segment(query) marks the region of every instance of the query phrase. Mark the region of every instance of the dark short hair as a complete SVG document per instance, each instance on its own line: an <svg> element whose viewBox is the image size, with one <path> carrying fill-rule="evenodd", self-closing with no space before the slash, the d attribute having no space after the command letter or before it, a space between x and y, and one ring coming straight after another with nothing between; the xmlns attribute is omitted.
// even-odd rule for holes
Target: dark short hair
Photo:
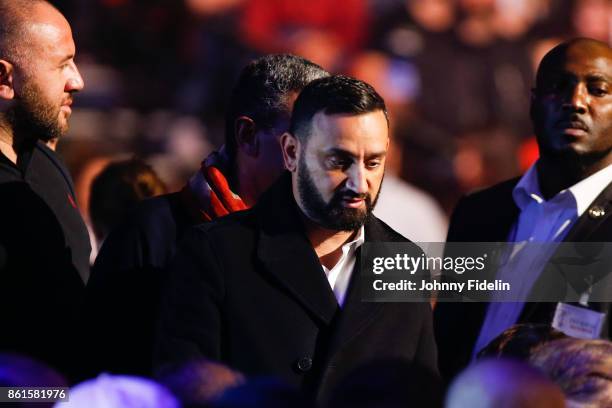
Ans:
<svg viewBox="0 0 612 408"><path fill-rule="evenodd" d="M299 92L311 81L329 75L329 73L319 66L303 58L288 54L275 54L262 57L251 62L243 69L237 83L233 89L226 117L226 135L225 148L230 159L234 159L237 149L234 131L235 121L239 116L247 116L253 120L257 128L266 130L272 128L282 115L290 116L289 95Z"/></svg>
<svg viewBox="0 0 612 408"><path fill-rule="evenodd" d="M353 114L358 115L382 110L388 123L388 116L384 100L371 85L357 79L341 75L334 75L313 81L305 87L296 100L291 119L290 132L302 142L306 141L310 133L311 120L320 110L326 114Z"/></svg>

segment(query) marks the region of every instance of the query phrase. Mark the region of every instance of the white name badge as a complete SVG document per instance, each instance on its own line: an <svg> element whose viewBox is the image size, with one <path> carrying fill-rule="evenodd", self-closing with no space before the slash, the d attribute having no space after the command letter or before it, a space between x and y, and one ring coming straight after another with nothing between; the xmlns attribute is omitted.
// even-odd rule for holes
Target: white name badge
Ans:
<svg viewBox="0 0 612 408"><path fill-rule="evenodd" d="M564 303L558 303L555 312L552 324L552 327L572 337L584 339L594 339L599 338L606 314Z"/></svg>

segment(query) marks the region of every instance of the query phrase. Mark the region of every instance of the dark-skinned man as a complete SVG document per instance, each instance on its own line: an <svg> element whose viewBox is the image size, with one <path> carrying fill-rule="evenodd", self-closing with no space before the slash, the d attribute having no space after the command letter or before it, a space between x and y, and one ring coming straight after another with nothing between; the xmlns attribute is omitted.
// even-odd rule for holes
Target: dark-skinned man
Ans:
<svg viewBox="0 0 612 408"><path fill-rule="evenodd" d="M452 217L448 235L448 242L612 242L612 98L612 51L608 44L589 39L575 39L556 46L543 58L538 69L531 102L531 116L540 151L540 158L521 178L508 181L468 196L459 202ZM574 309L564 303L516 301L466 304L439 303L434 317L442 372L448 379L469 362L474 355L502 331L514 324L527 322L551 324L559 313L577 313L571 318L584 323L598 321L586 335L590 337L610 337L610 303L585 303L584 308ZM532 267L514 271L514 279L532 283L526 286L527 291L535 285L548 260L535 257Z"/></svg>

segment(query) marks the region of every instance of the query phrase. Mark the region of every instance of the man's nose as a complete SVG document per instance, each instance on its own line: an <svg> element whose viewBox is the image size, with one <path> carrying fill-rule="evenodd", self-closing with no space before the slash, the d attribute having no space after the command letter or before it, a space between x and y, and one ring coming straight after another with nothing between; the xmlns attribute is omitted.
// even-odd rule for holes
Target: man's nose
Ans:
<svg viewBox="0 0 612 408"><path fill-rule="evenodd" d="M354 164L349 170L347 184L346 182L346 187L358 194L366 194L368 191L368 186L365 166L362 164Z"/></svg>
<svg viewBox="0 0 612 408"><path fill-rule="evenodd" d="M589 96L588 91L583 84L576 84L569 92L565 102L564 101L563 108L566 110L571 110L580 113L585 113L587 110L588 102L587 100Z"/></svg>
<svg viewBox="0 0 612 408"><path fill-rule="evenodd" d="M66 92L76 92L82 90L84 87L84 81L76 65L77 64L72 63L69 76L67 79L65 89Z"/></svg>

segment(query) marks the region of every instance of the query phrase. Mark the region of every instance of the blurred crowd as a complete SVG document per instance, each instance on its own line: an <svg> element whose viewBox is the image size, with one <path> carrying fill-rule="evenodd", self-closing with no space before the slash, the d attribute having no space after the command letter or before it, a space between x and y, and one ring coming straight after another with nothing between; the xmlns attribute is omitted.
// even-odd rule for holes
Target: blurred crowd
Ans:
<svg viewBox="0 0 612 408"><path fill-rule="evenodd" d="M273 377L249 377L220 363L204 359L166 367L151 378L128 375L101 374L68 389L69 381L53 369L27 357L11 354L0 354L0 387L65 387L68 397L54 405L39 401L31 405L25 402L19 407L88 408L253 408L259 407L277 408L404 408L408 407L421 408L608 408L612 406L612 343L607 340L587 340L568 337L547 325L521 324L507 329L480 352L477 361L465 369L448 384L444 384L437 375L415 364L399 359L386 359L374 361L351 372L335 387L327 400L316 403L297 389Z"/></svg>
<svg viewBox="0 0 612 408"><path fill-rule="evenodd" d="M528 108L535 67L545 52L566 37L585 36L609 42L611 37L612 5L605 0L185 0L55 0L55 4L72 23L78 52L77 61L87 84L76 100L70 132L57 147L76 180L78 198L85 218L89 221L89 186L107 162L136 155L150 163L170 191L177 190L207 154L223 142L223 115L232 86L245 63L268 52L288 52L301 55L336 73L347 73L371 83L384 97L390 110L396 154L394 172L406 181L430 194L448 214L461 194L517 175L532 163L538 155L530 124Z"/></svg>

